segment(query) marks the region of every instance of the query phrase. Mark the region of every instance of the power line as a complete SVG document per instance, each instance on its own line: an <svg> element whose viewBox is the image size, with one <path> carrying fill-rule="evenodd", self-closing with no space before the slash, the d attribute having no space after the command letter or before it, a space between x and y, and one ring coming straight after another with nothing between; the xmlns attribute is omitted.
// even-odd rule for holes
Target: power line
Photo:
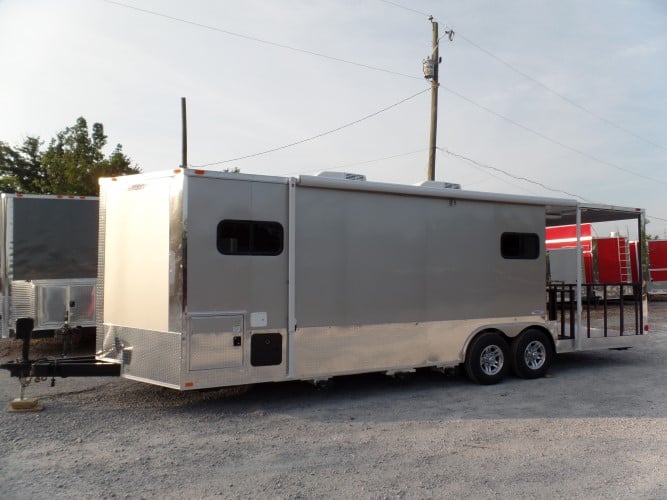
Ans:
<svg viewBox="0 0 667 500"><path fill-rule="evenodd" d="M235 37L268 45L297 52L315 56L355 66L422 81L422 77L407 74L379 67L340 58L322 53L300 48L263 39L196 22L150 10L137 7L112 0L103 0L107 3L144 13L160 17L174 21L214 31Z"/></svg>
<svg viewBox="0 0 667 500"><path fill-rule="evenodd" d="M499 175L484 169L473 163L469 163L472 167L479 171L488 178L492 178L498 181L530 194L535 196L539 196L541 195L532 190L525 188L525 187L504 178ZM468 186L485 182L486 181L479 181L471 183L465 183L466 186Z"/></svg>
<svg viewBox="0 0 667 500"><path fill-rule="evenodd" d="M445 148L438 147L439 150L449 155L463 160L482 168L496 171L515 179L528 182L536 185L553 192L557 192L574 197L586 202L593 203L593 202L581 196L561 189L553 188L542 183L523 176L518 176L499 168L484 164L468 157L451 151Z"/></svg>
<svg viewBox="0 0 667 500"><path fill-rule="evenodd" d="M632 175L648 180L662 184L667 184L665 181L648 176L623 167L614 163L598 158L585 152L554 139L496 112L489 108L474 101L446 86L442 86L443 89L465 101L514 125L539 137L545 140L600 164L608 166Z"/></svg>
<svg viewBox="0 0 667 500"><path fill-rule="evenodd" d="M550 187L538 181L525 177L516 175L496 167L484 164L475 160L453 152L445 148L438 147L439 150L451 156L461 159L470 163L475 166L496 171L515 179L525 181L539 186L550 191L557 192L569 195L589 203L596 203L579 195L555 188ZM646 213L646 218L656 219L662 221L667 222L667 218L664 218Z"/></svg>
<svg viewBox="0 0 667 500"><path fill-rule="evenodd" d="M199 23L149 10L136 7L112 0L104 0L105 2L126 8L175 21L237 37L244 39L322 58L386 73L422 81L421 77L415 76L361 63L355 62L321 53L282 44ZM545 135L519 123L476 102L460 93L441 85L443 89L483 110L511 123L516 126L563 148L581 155L593 161L645 179L665 185L667 182L635 172L610 162L603 160L551 138ZM315 136L277 149L235 159L238 160L271 152L319 137ZM409 8L388 0L379 0L404 9L426 15L426 13ZM204 166L218 164L223 162L215 162ZM225 161L235 161L234 159Z"/></svg>
<svg viewBox="0 0 667 500"><path fill-rule="evenodd" d="M538 85L548 92L558 97L572 106L590 115L616 129L632 136L646 143L663 150L667 151L667 148L636 133L604 117L581 105L564 95L558 92L535 78L520 70L508 62L484 48L475 43L457 31L457 35L471 45L504 65L514 72Z"/></svg>
<svg viewBox="0 0 667 500"><path fill-rule="evenodd" d="M415 13L428 17L430 16L430 14L408 7L392 1L388 0L380 0L381 2L392 5L401 9Z"/></svg>
<svg viewBox="0 0 667 500"><path fill-rule="evenodd" d="M521 70L502 58L476 43L457 31L457 35L469 44L480 51L504 65L512 71L533 82L548 92L556 96L572 106L583 112L588 114L612 127L646 143L663 150L667 152L667 147L664 146L642 136L618 124L578 103ZM389 0L378 0L384 3L389 4L401 9L421 15L428 16L429 14Z"/></svg>
<svg viewBox="0 0 667 500"><path fill-rule="evenodd" d="M281 150L313 140L341 130L371 118L400 105L432 89L429 87L384 108L358 119L322 133L297 141L278 147L263 151L235 158L207 163L197 166L205 167L243 160Z"/></svg>
<svg viewBox="0 0 667 500"><path fill-rule="evenodd" d="M428 150L428 148L423 148L416 150L412 151L374 159L340 165L333 167L326 167L327 170L340 170L346 168L369 164L411 155L424 152ZM292 174L305 174L313 172L317 172L323 170L323 168L311 170L304 172L295 172Z"/></svg>

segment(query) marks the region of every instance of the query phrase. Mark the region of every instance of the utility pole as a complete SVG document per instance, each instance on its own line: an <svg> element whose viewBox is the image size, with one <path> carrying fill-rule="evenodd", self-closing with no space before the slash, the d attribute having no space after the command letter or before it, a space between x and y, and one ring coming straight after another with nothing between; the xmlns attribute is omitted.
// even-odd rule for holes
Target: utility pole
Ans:
<svg viewBox="0 0 667 500"><path fill-rule="evenodd" d="M186 108L186 98L182 96L181 101L182 129L182 161L181 168L186 169L187 167L187 131Z"/></svg>
<svg viewBox="0 0 667 500"><path fill-rule="evenodd" d="M431 107L430 130L429 145L428 168L428 180L435 180L435 174L436 146L437 122L438 92L438 70L440 61L439 56L438 23L434 21L432 15L429 18L432 24L432 44L433 48L432 55L424 62L425 78L431 79ZM429 74L426 73L426 61L429 61Z"/></svg>
<svg viewBox="0 0 667 500"><path fill-rule="evenodd" d="M432 54L423 61L423 65L424 77L431 80L431 109L430 130L429 145L428 172L427 176L428 180L435 180L435 171L436 149L438 98L439 76L439 65L441 61L439 54L439 47L438 22L434 21L433 17L429 15L429 20L432 24ZM454 30L447 30L445 33L451 42L454 35Z"/></svg>

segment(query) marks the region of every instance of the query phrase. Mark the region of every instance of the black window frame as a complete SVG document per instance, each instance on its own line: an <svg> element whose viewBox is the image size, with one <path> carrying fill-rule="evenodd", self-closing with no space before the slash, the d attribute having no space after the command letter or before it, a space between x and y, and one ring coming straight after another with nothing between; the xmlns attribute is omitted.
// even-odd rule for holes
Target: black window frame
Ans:
<svg viewBox="0 0 667 500"><path fill-rule="evenodd" d="M285 233L282 223L275 221L253 220L223 219L218 223L216 233L216 247L220 254L231 256L277 256L283 253L284 247L284 237ZM223 243L223 231L226 224L232 224L238 226L247 225L247 243L242 250L230 251ZM263 227L270 232L277 231L278 235L274 235L277 243L279 239L279 245L275 245L268 249L258 249L258 244L256 243L257 231Z"/></svg>
<svg viewBox="0 0 667 500"><path fill-rule="evenodd" d="M540 248L540 238L537 233L519 232L502 232L500 240L500 249L501 255L504 259L513 260L535 260L539 258L541 253ZM514 238L514 241L508 242L508 238Z"/></svg>

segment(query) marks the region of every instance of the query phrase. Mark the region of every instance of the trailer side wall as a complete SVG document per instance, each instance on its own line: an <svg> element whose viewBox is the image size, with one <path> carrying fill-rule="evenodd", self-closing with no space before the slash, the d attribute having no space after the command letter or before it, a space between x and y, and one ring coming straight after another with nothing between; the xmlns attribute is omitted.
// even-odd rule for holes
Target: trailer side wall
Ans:
<svg viewBox="0 0 667 500"><path fill-rule="evenodd" d="M497 204L460 200L454 203L445 199L312 188L300 188L296 197L296 225L297 279L296 288L297 320L300 328L318 326L340 326L469 319L482 317L521 316L544 309L545 266L544 243L544 207ZM536 259L508 259L501 256L501 237L503 233L533 233L539 237L540 253Z"/></svg>

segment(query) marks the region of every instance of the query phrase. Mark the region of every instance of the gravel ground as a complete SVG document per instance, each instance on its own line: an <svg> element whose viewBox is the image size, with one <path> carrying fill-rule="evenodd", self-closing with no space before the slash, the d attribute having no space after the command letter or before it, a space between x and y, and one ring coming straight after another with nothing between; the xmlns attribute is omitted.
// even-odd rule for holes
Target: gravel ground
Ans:
<svg viewBox="0 0 667 500"><path fill-rule="evenodd" d="M651 303L651 334L646 344L628 351L602 351L559 355L548 378L528 381L511 378L496 386L475 386L461 376L445 377L433 372L419 372L400 381L379 374L339 378L331 389L319 391L307 383L260 384L241 394L224 391L184 393L120 379L60 379L52 389L47 382L30 386L27 395L40 398L44 412L21 414L0 411L0 498L344 498L628 498L667 499L667 404L665 387L667 350L667 302ZM0 374L0 403L4 408L18 393L18 383L4 372ZM0 343L2 359L16 356L18 344ZM52 341L36 344L35 355L58 350ZM82 343L79 351L93 348Z"/></svg>

